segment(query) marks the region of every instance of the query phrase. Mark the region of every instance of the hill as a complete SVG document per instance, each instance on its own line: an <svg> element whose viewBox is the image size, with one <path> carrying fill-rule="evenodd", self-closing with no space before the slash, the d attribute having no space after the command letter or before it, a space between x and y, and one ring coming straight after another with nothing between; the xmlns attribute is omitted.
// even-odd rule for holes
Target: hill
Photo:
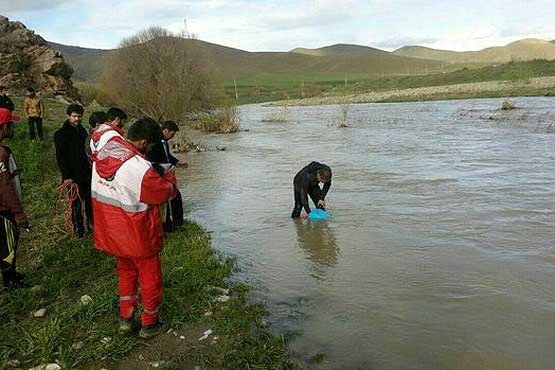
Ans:
<svg viewBox="0 0 555 370"><path fill-rule="evenodd" d="M382 73L387 74L412 74L429 72L440 69L441 63L431 60L398 56L378 49L353 45L337 45L320 49L321 56L298 52L249 52L199 40L189 39L183 39L181 45L185 48L194 49L203 56L207 63L211 64L222 79L227 80L235 78L253 78L257 76L278 75L305 75L305 79L318 74L333 74L335 78L346 73L351 74L378 75ZM74 77L79 80L93 82L99 79L105 59L113 51L77 47L57 44L53 44L56 49L63 53L67 61L75 70Z"/></svg>
<svg viewBox="0 0 555 370"><path fill-rule="evenodd" d="M366 56L376 54L390 54L389 52L382 50L370 47L357 45L347 44L337 44L329 46L315 49L301 48L296 48L290 51L290 53L294 53L307 55L318 56L348 56L346 55L355 56Z"/></svg>
<svg viewBox="0 0 555 370"><path fill-rule="evenodd" d="M506 63L512 61L524 61L538 59L555 60L555 43L539 39L524 39L509 44L505 46L488 48L478 51L458 52L428 48L420 46L406 46L396 50L393 53L400 56L416 58L420 58L453 63Z"/></svg>

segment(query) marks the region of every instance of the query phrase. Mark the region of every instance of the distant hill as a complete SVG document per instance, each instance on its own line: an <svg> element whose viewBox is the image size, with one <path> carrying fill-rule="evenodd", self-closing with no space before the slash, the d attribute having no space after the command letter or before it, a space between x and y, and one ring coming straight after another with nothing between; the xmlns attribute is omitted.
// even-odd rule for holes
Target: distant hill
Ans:
<svg viewBox="0 0 555 370"><path fill-rule="evenodd" d="M348 44L338 44L329 46L315 49L301 48L295 48L289 52L292 53L302 54L316 56L358 56L358 57L371 55L378 54L390 54L389 52L382 50L365 46L356 45Z"/></svg>
<svg viewBox="0 0 555 370"><path fill-rule="evenodd" d="M524 61L536 59L540 59L555 60L555 43L539 39L523 39L501 47L491 47L479 51L459 52L444 50L440 50L418 46L406 46L392 52L397 55L407 57L429 59L446 62L457 63L506 63L512 61Z"/></svg>
<svg viewBox="0 0 555 370"><path fill-rule="evenodd" d="M211 64L223 79L248 77L252 78L258 75L323 74L358 74L377 75L381 73L392 74L425 73L426 71L439 70L441 63L437 61L398 56L388 52L368 47L352 45L336 45L319 49L320 56L309 53L295 52L249 52L199 40L189 39L182 39L183 48L193 48L199 52L209 64ZM93 49L50 43L63 54L68 62L75 70L74 77L79 80L90 81L95 81L99 79L106 58L113 50Z"/></svg>

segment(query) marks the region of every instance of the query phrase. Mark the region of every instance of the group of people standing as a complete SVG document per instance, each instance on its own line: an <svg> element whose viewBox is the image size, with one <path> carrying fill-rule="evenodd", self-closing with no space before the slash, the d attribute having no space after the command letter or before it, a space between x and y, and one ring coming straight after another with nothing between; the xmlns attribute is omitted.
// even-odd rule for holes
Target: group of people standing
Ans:
<svg viewBox="0 0 555 370"><path fill-rule="evenodd" d="M130 333L140 329L139 337L150 338L165 330L159 319L158 312L162 297L162 277L160 259L164 230L171 231L183 224L182 202L174 172L176 166L187 166L171 155L168 142L179 129L175 122L169 121L160 124L148 117L138 119L127 130L123 130L127 115L122 109L114 107L105 112L94 112L89 119L90 130L86 130L82 125L84 109L80 104L70 104L66 111L67 119L54 134L56 158L64 187L75 189L80 197L72 203L72 222L76 237L83 237L87 231L93 233L95 248L116 257L117 266L120 318L119 330L123 333ZM13 109L0 107L0 261L4 288L8 290L26 287L22 275L16 272L16 253L20 230L29 226L22 206L19 174L12 151L4 144L4 140L13 137L14 129L13 123L19 121L20 117L12 114ZM139 301L143 308L139 323L135 318ZM161 208L166 208L166 216L163 222ZM39 138L43 134L39 128Z"/></svg>

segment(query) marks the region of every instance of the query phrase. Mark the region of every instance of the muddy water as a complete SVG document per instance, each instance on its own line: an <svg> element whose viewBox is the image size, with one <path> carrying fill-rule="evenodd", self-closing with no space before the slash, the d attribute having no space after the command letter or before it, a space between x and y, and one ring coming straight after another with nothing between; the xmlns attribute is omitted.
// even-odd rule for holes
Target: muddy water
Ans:
<svg viewBox="0 0 555 370"><path fill-rule="evenodd" d="M213 232L214 247L237 258L241 271L237 277L261 284L255 298L268 301L273 331L293 335L289 348L312 369L553 369L555 365L555 138L555 98L523 98L512 101L523 109L500 113L501 100L355 105L349 111L350 128L333 128L340 118L338 106L289 108L287 123L262 123L274 109L251 105L241 108L242 125L251 131L228 136L213 136L203 142L209 146L226 145L226 151L189 154L190 168L183 176L186 213ZM333 218L323 222L294 221L289 218L293 202L292 179L297 170L314 159L331 165L335 177L327 201Z"/></svg>

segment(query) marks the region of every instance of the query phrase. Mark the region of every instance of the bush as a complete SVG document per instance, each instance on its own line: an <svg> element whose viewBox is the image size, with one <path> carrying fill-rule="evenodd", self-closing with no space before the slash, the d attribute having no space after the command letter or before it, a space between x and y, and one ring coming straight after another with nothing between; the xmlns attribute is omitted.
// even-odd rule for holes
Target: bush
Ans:
<svg viewBox="0 0 555 370"><path fill-rule="evenodd" d="M199 127L203 132L218 133L233 133L237 132L241 129L236 105L228 104L222 108L200 117L200 122Z"/></svg>

